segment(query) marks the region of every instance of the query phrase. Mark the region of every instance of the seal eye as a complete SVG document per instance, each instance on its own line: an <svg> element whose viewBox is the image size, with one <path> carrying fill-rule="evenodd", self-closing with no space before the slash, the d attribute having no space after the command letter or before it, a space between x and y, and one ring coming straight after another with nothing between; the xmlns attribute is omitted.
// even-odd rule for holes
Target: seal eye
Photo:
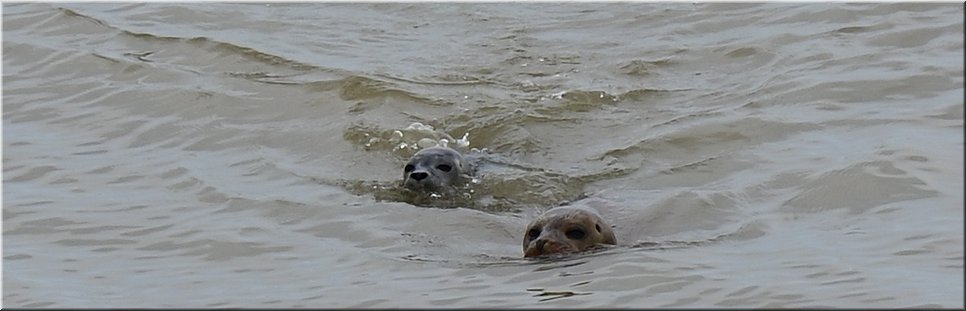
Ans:
<svg viewBox="0 0 966 311"><path fill-rule="evenodd" d="M536 228L534 228L528 231L528 237L530 240L534 240L538 238L540 236L541 230Z"/></svg>
<svg viewBox="0 0 966 311"><path fill-rule="evenodd" d="M409 164L407 164L404 168L404 172L408 172L407 173L414 170L416 168L413 165Z"/></svg>
<svg viewBox="0 0 966 311"><path fill-rule="evenodd" d="M445 172L447 172L451 171L452 167L450 165L442 164L441 164L436 167L436 168Z"/></svg>
<svg viewBox="0 0 966 311"><path fill-rule="evenodd" d="M580 240L584 239L586 235L584 231L580 229L573 229L566 231L566 233L565 233L568 238L576 240Z"/></svg>

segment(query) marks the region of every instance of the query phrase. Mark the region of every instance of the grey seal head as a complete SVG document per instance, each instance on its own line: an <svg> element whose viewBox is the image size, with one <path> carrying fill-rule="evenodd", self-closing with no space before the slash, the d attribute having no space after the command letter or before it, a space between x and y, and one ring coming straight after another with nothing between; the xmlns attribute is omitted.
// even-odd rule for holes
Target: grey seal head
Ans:
<svg viewBox="0 0 966 311"><path fill-rule="evenodd" d="M529 224L524 236L523 247L525 257L534 257L552 254L563 254L577 252L593 248L601 244L616 245L616 237L611 228L600 216L596 211L590 208L565 206L551 209Z"/></svg>
<svg viewBox="0 0 966 311"><path fill-rule="evenodd" d="M423 149L412 156L404 168L403 183L405 187L414 190L438 191L446 187L455 185L460 181L465 170L463 157L460 153L453 149L441 146L436 146Z"/></svg>

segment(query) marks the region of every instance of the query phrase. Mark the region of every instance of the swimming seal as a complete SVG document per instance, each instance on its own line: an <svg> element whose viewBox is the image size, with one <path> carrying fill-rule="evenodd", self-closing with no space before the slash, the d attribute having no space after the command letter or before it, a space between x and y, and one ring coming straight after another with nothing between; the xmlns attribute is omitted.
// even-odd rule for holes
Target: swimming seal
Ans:
<svg viewBox="0 0 966 311"><path fill-rule="evenodd" d="M562 254L583 251L602 244L616 245L616 238L611 228L600 216L596 211L590 208L566 206L551 209L529 224L524 236L523 247L525 257L534 257L552 254Z"/></svg>
<svg viewBox="0 0 966 311"><path fill-rule="evenodd" d="M464 171L464 161L462 155L455 150L447 147L437 146L426 148L421 150L412 156L404 168L403 183L405 187L414 190L433 191L437 191L450 186L455 185L462 179Z"/></svg>

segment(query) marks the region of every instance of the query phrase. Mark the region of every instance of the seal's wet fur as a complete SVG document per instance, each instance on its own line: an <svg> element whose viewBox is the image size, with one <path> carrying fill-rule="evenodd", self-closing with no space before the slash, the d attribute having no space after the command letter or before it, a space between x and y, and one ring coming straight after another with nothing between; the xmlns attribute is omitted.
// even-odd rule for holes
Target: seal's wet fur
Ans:
<svg viewBox="0 0 966 311"><path fill-rule="evenodd" d="M524 236L523 247L525 257L534 257L555 254L563 254L577 252L593 248L603 244L616 245L616 237L611 228L600 216L596 211L590 208L566 206L551 209L529 224Z"/></svg>
<svg viewBox="0 0 966 311"><path fill-rule="evenodd" d="M466 171L466 164L461 154L455 150L447 147L437 146L421 150L412 156L404 167L403 184L408 189L419 191L438 191L451 186L456 185L463 179L463 175Z"/></svg>

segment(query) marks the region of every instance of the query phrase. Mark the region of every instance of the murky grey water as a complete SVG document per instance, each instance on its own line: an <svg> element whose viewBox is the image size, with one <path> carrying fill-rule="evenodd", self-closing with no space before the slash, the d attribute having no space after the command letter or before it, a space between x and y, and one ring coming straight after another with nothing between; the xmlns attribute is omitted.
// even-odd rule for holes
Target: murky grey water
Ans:
<svg viewBox="0 0 966 311"><path fill-rule="evenodd" d="M3 307L964 307L963 5L882 3L743 4L639 3L428 4L7 3L3 4ZM474 196L436 205L405 200L393 192L411 148L397 148L424 138L463 138L486 159ZM563 204L594 206L615 225L620 247L555 261L522 260L523 228L538 212ZM407 128L417 121L435 130Z"/></svg>

